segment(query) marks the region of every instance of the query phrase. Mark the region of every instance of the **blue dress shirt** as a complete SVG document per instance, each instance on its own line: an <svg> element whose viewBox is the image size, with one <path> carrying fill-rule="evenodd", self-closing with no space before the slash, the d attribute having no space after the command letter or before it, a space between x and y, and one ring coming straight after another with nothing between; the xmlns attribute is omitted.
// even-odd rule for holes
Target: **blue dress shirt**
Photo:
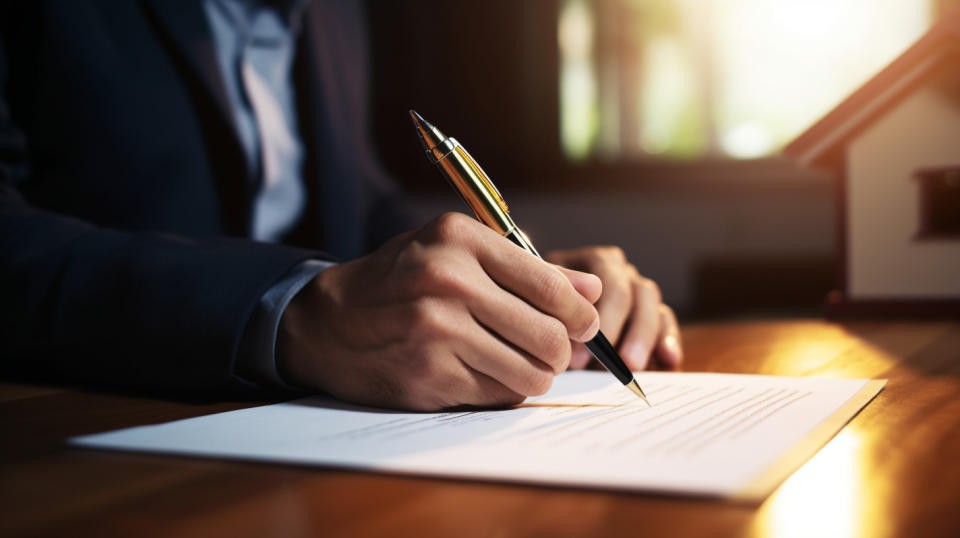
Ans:
<svg viewBox="0 0 960 538"><path fill-rule="evenodd" d="M253 239L275 242L296 225L306 206L306 192L302 176L303 146L298 127L292 72L299 21L306 2L301 0L268 3L260 0L204 0L204 8L214 40L218 60L233 114L236 131L259 189L254 202ZM276 364L276 340L281 317L292 298L321 271L332 265L329 261L312 260L298 265L266 292L248 321L239 347L235 373L246 380L268 387L289 388L280 377Z"/></svg>

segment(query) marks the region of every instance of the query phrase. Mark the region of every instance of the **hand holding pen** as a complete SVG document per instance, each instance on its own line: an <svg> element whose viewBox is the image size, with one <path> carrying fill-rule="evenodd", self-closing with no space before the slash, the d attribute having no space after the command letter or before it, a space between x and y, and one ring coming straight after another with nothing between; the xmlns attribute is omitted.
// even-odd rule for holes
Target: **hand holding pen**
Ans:
<svg viewBox="0 0 960 538"><path fill-rule="evenodd" d="M343 400L382 407L432 411L466 404L487 407L511 405L549 390L554 376L571 365L571 343L595 342L601 321L593 305L601 296L601 281L594 275L547 264L515 245L527 238L518 230L510 237L464 214L450 213L394 238L369 255L325 269L296 295L285 311L279 327L276 352L279 374L288 384L337 396ZM573 265L589 258L572 251L566 254ZM623 266L602 264L609 271ZM629 376L629 365L619 374Z"/></svg>
<svg viewBox="0 0 960 538"><path fill-rule="evenodd" d="M446 135L411 109L410 115L428 158L435 165L480 221L524 250L537 257L542 257L527 236L517 227L500 192L475 160L458 141ZM616 252L620 254L620 267L624 268L632 281L638 284L637 291L641 293L653 291L641 304L660 305L652 312L638 311L638 315L650 314L650 318L634 319L630 327L639 329L627 332L625 342L634 350L643 345L644 337L652 339L649 334L643 334L643 327L657 327L657 333L663 332L664 351L672 360L664 361L671 366L678 366L682 359L676 327L676 322L670 309L661 305L659 290L646 285L653 282L642 278L632 265L626 262L621 250L607 248L598 252ZM602 331L585 343L586 349L626 387L649 405L646 395L625 362ZM577 251L567 253L573 262L577 260ZM652 350L648 347L639 360L644 360ZM597 264L601 268L609 268L611 264ZM582 257L590 262L590 256ZM612 325L616 330L620 325ZM635 291L628 288L627 293Z"/></svg>
<svg viewBox="0 0 960 538"><path fill-rule="evenodd" d="M321 391L348 401L380 407L433 411L466 404L486 407L507 406L548 391L554 377L569 366L572 340L585 343L596 335L600 321L592 304L600 295L601 283L595 276L552 266L515 247L513 243L471 217L450 212L413 231L395 237L370 255L325 269L293 299L282 317L278 340L278 364L282 377L290 384L314 391Z"/></svg>

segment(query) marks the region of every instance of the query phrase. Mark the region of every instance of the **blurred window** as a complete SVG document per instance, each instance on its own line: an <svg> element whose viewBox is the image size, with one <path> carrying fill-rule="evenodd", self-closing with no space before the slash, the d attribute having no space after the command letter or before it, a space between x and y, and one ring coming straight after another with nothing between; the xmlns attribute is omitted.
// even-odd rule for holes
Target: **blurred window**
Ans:
<svg viewBox="0 0 960 538"><path fill-rule="evenodd" d="M562 0L558 28L560 55L560 132L563 151L570 160L657 157L676 159L693 159L705 157L756 158L772 155L897 56L931 26L933 11L929 0Z"/></svg>

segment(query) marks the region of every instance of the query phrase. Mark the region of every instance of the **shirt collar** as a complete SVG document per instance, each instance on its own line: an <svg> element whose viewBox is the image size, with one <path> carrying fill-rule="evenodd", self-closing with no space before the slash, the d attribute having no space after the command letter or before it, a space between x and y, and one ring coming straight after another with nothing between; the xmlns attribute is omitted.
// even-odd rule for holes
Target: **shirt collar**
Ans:
<svg viewBox="0 0 960 538"><path fill-rule="evenodd" d="M299 33L304 13L311 0L216 0L233 19L242 19L238 22L245 24L250 19L250 15L257 10L266 8L274 10L288 27L293 34Z"/></svg>

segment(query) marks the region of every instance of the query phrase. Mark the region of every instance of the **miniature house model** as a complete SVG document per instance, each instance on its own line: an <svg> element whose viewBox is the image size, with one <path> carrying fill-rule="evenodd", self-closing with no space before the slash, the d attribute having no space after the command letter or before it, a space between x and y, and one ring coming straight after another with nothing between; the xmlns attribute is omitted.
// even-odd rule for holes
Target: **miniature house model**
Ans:
<svg viewBox="0 0 960 538"><path fill-rule="evenodd" d="M960 314L960 13L956 11L784 149L786 153L804 164L824 168L834 173L837 183L839 289L831 295L828 312L835 314Z"/></svg>

